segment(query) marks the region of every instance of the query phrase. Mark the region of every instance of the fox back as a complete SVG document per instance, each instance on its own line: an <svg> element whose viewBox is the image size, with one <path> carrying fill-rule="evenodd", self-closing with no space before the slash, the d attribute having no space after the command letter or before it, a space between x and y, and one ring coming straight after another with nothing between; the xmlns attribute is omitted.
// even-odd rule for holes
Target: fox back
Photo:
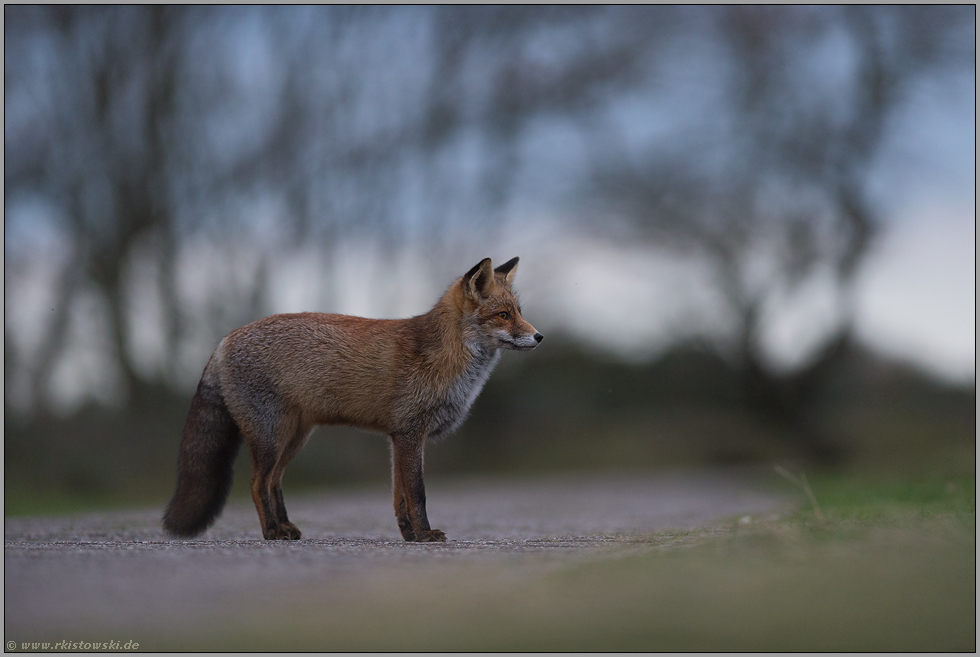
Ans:
<svg viewBox="0 0 980 657"><path fill-rule="evenodd" d="M181 501L181 477L206 461L192 446L210 444L199 435L202 416L228 418L222 426L236 428L232 441L248 443L253 462L252 491L266 538L299 538L299 531L287 520L280 488L281 473L316 425L346 425L388 434L392 441L396 514L404 537L409 540L439 540L440 531L429 529L425 516L420 455L426 439L453 432L462 422L499 359L501 349L530 350L543 338L524 318L512 284L518 261L517 257L494 270L488 257L454 282L429 313L407 319L381 320L322 313L281 314L268 317L231 332L221 341L205 369L182 440L177 491L165 516L165 526L176 535L192 535L202 530L201 512L181 513L191 503ZM208 526L223 504L225 492L207 506ZM204 500L209 495L188 492L184 497ZM198 519L180 521L184 514Z"/></svg>

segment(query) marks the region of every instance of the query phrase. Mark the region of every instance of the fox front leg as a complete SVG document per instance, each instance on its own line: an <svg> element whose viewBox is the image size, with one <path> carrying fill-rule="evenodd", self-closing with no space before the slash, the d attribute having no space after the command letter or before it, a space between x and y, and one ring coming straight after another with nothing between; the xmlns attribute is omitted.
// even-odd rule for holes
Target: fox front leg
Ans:
<svg viewBox="0 0 980 657"><path fill-rule="evenodd" d="M425 506L426 502L423 479L423 453L424 439L411 437L399 434L391 434L392 448L393 486L394 507L400 531L405 541L430 542L443 542L447 539L443 531L430 528Z"/></svg>

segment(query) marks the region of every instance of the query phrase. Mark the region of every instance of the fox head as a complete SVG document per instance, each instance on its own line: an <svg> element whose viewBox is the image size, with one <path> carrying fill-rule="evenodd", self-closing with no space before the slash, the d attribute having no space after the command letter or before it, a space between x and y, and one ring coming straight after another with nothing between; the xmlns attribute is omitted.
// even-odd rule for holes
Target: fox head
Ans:
<svg viewBox="0 0 980 657"><path fill-rule="evenodd" d="M511 286L520 260L516 257L494 269L490 258L485 258L462 277L459 282L463 300L463 307L467 320L467 337L482 346L495 349L530 350L536 347L544 338L533 326L523 319L519 302Z"/></svg>

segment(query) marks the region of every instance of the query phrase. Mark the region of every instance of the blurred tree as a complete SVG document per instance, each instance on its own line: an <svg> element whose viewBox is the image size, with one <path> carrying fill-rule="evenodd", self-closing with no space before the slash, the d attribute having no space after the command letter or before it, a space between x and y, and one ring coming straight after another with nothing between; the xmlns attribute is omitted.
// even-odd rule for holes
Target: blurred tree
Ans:
<svg viewBox="0 0 980 657"><path fill-rule="evenodd" d="M168 137L173 109L176 59L180 49L175 37L176 10L164 8L85 8L67 6L50 8L5 8L8 34L12 33L18 46L33 46L33 50L7 46L8 87L37 101L24 119L29 125L11 133L8 119L5 152L5 197L36 194L61 210L65 221L59 226L71 253L59 270L52 318L45 328L32 378L33 399L43 399L53 370L65 347L74 298L91 282L97 287L108 307L108 335L106 340L125 389L135 389L139 381L127 349L128 323L123 271L136 241L153 233L168 264L172 262L173 245L167 189ZM18 66L30 57L45 60L34 78L24 80L32 71ZM23 45L29 31L44 29L45 42Z"/></svg>
<svg viewBox="0 0 980 657"><path fill-rule="evenodd" d="M743 7L712 11L706 28L713 34L711 57L718 63L720 76L693 128L673 141L637 155L623 137L603 130L591 189L628 224L626 236L644 235L657 245L689 253L708 264L734 323L726 351L740 370L746 402L786 426L811 456L832 459L836 448L820 434L817 404L828 376L849 352L855 311L853 295L855 275L879 226L878 206L872 192L872 174L883 145L886 126L914 81L952 65L973 64L965 38L956 38L968 8L865 7L827 8ZM829 288L833 306L821 319L831 321L814 342L806 362L788 369L774 362L764 337L775 307L804 293L815 280Z"/></svg>
<svg viewBox="0 0 980 657"><path fill-rule="evenodd" d="M438 250L457 250L461 235L472 242L490 234L513 185L523 130L530 118L543 112L581 112L596 89L628 78L631 46L610 41L591 52L578 47L546 69L527 62L527 41L547 30L580 31L605 12L593 9L419 8L170 8L6 7L5 203L8 210L29 199L53 207L53 226L71 255L57 263L52 316L40 319L42 339L32 350L18 349L5 331L8 372L19 368L32 389L27 405L42 410L56 365L66 356L78 298L92 294L105 308L108 365L119 373L122 394L136 394L151 382L178 383L177 366L187 341L210 343L234 327L264 313L269 260L312 239L328 248L341 249L353 238L368 237L390 256L406 243L411 218L406 218L405 194L418 187L416 214L436 263ZM242 235L256 255L244 284L234 285L233 272L194 282L194 295L207 297L204 316L191 313L186 290L181 293L181 254L202 235L218 251L239 248ZM148 295L158 299L163 335L161 365L154 370L141 367L133 342L135 302ZM462 196L458 162L474 134L483 164L472 197ZM7 286L26 282L23 263L34 255L5 239ZM274 229L257 225L244 209L262 198L282 203ZM152 288L133 288L133 267L154 265ZM38 218L30 211L7 213L10 224L23 228ZM230 261L248 260L242 250L225 256Z"/></svg>
<svg viewBox="0 0 980 657"><path fill-rule="evenodd" d="M5 330L5 378L30 381L28 406L44 407L53 371L66 354L77 299L95 293L106 305L108 358L130 394L153 382L182 385L181 363L198 372L214 342L229 330L268 311L269 269L311 242L323 253L324 280L351 240L368 239L390 256L414 240L422 245L437 280L457 274L460 245L490 244L505 231L521 193L578 215L583 190L601 207L582 223L605 236L642 234L669 248L691 252L711 263L735 321L735 353L744 367L749 396L798 425L821 373L848 343L853 275L874 233L877 218L867 182L888 120L910 80L951 60L950 36L970 8L929 8L401 7L175 8L6 6L5 11L5 204L9 236L37 217L21 205L40 199L49 209L69 255L58 262L51 313L36 320L43 339L30 349ZM791 297L818 272L833 282L839 318L808 363L789 376L776 374L763 348L764 319L775 299ZM545 172L527 156L528 145L543 123L562 126L585 146ZM138 300L158 297L163 338L158 367L140 365L134 339ZM5 238L7 291L27 286L33 252ZM650 111L686 117L688 130L658 141L621 132L622 126L658 126ZM133 268L152 263L152 285L134 286ZM396 291L388 271L377 271L379 289ZM612 227L608 210L622 218L626 229Z"/></svg>

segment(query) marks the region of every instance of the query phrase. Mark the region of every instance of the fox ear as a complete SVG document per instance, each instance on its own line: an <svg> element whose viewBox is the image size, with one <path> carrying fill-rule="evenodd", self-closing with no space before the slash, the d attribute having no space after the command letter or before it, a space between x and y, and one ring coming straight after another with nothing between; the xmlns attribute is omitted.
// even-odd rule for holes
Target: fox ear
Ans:
<svg viewBox="0 0 980 657"><path fill-rule="evenodd" d="M462 280L463 289L466 294L475 300L489 296L494 280L491 258L485 258L465 274Z"/></svg>
<svg viewBox="0 0 980 657"><path fill-rule="evenodd" d="M511 284L516 273L519 257L515 257L494 269L494 272L500 274L504 275L504 281L507 285Z"/></svg>

